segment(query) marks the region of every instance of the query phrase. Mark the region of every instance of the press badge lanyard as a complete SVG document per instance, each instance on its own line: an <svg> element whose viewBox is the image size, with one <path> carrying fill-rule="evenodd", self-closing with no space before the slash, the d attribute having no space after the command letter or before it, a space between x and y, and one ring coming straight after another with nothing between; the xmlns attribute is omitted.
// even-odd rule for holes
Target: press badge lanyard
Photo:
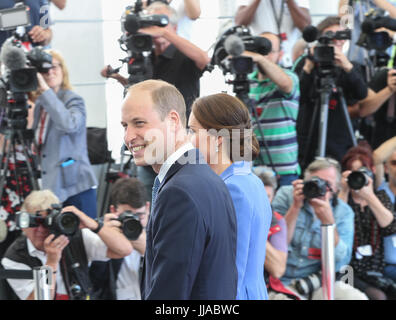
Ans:
<svg viewBox="0 0 396 320"><path fill-rule="evenodd" d="M271 5L275 21L277 26L278 34L280 37L281 41L287 40L286 35L281 33L281 26L283 18L284 12L284 10L285 0L282 0L281 5L281 7L279 17L276 13L275 5L274 4L273 0L270 0Z"/></svg>

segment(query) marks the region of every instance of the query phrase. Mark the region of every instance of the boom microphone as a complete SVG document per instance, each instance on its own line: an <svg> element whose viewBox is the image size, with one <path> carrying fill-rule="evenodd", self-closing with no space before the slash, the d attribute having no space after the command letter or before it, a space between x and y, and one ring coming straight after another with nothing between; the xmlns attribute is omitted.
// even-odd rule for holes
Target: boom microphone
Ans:
<svg viewBox="0 0 396 320"><path fill-rule="evenodd" d="M245 50L245 46L243 40L239 37L233 34L228 36L227 37L224 41L224 47L227 53L232 56L238 56L242 54Z"/></svg>
<svg viewBox="0 0 396 320"><path fill-rule="evenodd" d="M14 46L11 41L11 39L7 40L7 42L6 40L1 48L0 56L0 60L8 69L13 70L21 69L26 67L26 62L27 62L25 54L22 48Z"/></svg>

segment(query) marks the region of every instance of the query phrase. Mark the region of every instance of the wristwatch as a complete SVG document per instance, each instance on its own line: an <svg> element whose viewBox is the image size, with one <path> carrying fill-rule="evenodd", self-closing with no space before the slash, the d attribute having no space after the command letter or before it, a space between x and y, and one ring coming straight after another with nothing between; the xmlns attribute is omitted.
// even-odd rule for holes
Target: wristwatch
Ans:
<svg viewBox="0 0 396 320"><path fill-rule="evenodd" d="M91 231L95 233L97 233L101 230L103 226L103 222L101 221L97 221L98 223L98 227L96 229L92 230Z"/></svg>

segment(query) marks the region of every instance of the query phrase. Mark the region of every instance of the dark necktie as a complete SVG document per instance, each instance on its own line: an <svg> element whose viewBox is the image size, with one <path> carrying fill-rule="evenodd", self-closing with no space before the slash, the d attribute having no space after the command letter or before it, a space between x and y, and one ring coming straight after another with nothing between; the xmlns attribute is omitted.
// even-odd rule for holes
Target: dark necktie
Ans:
<svg viewBox="0 0 396 320"><path fill-rule="evenodd" d="M155 178L152 190L152 200L151 211L153 211L153 207L154 208L157 195L160 184L160 182L158 176L155 177L157 178Z"/></svg>

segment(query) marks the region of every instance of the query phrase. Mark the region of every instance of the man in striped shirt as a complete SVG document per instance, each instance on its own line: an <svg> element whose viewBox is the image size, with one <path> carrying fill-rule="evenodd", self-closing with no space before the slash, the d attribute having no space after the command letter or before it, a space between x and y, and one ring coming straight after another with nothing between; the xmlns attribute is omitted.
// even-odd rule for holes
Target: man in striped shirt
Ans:
<svg viewBox="0 0 396 320"><path fill-rule="evenodd" d="M282 57L283 53L280 48L280 40L278 36L272 33L265 32L260 35L271 41L272 46L272 50L268 55L264 56L257 53L245 52L244 54L252 57L258 68L259 69L248 77L252 82L250 88L250 98L254 100L259 118L259 120L264 137L262 137L257 125L257 120L253 118L254 122L255 133L260 143L263 159L265 165L271 165L271 160L280 179L279 182L280 186L284 185L288 185L300 175L301 171L298 161L298 149L296 129L296 121L298 113L300 89L298 76L289 70L281 68L278 63ZM265 149L264 140L268 148L270 159Z"/></svg>

